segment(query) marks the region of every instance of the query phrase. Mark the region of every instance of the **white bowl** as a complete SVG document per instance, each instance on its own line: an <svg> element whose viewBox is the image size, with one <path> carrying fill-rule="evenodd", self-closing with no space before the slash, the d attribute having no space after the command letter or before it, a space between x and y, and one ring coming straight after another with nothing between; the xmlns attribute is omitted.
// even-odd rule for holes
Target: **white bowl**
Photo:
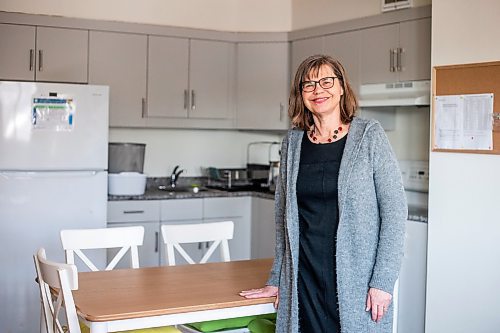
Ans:
<svg viewBox="0 0 500 333"><path fill-rule="evenodd" d="M134 172L124 172L120 173L112 173L108 174L108 193L111 195L143 195L145 191L146 185L146 180L147 176L145 174Z"/></svg>

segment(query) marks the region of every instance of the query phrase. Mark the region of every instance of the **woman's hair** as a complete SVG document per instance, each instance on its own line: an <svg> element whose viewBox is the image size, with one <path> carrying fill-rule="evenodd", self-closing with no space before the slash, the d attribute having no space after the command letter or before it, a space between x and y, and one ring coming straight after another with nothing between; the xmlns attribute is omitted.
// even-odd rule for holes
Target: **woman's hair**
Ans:
<svg viewBox="0 0 500 333"><path fill-rule="evenodd" d="M340 99L340 118L343 124L347 124L351 122L356 113L358 107L358 103L355 95L347 79L344 68L338 60L326 55L313 55L304 60L299 66L296 72L291 88L289 100L289 107L288 112L293 126L307 131L313 124L312 114L305 106L302 96L301 83L308 80L311 75L316 76L319 72L321 67L325 65L330 67L333 71L338 80L342 86L344 92Z"/></svg>

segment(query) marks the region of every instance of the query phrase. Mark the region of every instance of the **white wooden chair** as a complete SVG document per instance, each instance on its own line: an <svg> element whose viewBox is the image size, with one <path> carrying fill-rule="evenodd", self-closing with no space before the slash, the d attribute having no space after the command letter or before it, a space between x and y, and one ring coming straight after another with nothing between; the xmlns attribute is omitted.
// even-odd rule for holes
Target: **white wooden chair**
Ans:
<svg viewBox="0 0 500 333"><path fill-rule="evenodd" d="M112 270L130 249L131 268L139 268L138 246L142 246L144 237L144 227L140 226L133 226L131 227L103 228L97 229L80 229L62 230L60 234L63 248L66 256L66 263L71 264L75 264L75 254L93 271L100 271L95 265L81 250L102 249L121 248L118 252L105 268L104 270Z"/></svg>
<svg viewBox="0 0 500 333"><path fill-rule="evenodd" d="M78 276L77 267L73 264L58 263L47 260L45 250L41 247L34 256L35 266L38 278L46 328L48 333L63 333L69 331L69 333L76 333L89 332L88 328L79 324L79 322L73 298L72 291L78 289ZM149 332L160 333L180 333L180 331L171 325L166 327L126 331L126 333L145 333ZM60 310L64 306L65 310L63 311L66 324L63 326L59 319ZM51 293L50 288L56 288L60 291L55 301L53 299Z"/></svg>
<svg viewBox="0 0 500 333"><path fill-rule="evenodd" d="M230 256L228 240L233 239L234 227L233 221L224 221L222 222L199 223L193 224L162 225L161 229L163 241L165 245L165 252L169 266L175 266L175 250L190 264L196 263L181 246L181 244L189 243L208 242L212 242L207 251L199 262L201 264L206 263L219 245L220 251L222 261L226 262L230 261ZM177 325L177 328L184 333L194 333L199 331L189 326L183 325ZM225 333L233 333L250 332L245 328L241 329L234 329L224 330Z"/></svg>
<svg viewBox="0 0 500 333"><path fill-rule="evenodd" d="M195 264L195 262L183 248L179 245L185 243L212 242L212 243L202 258L199 263L206 263L217 247L220 246L221 259L226 262L230 261L230 257L228 241L233 238L234 228L234 223L231 221L225 221L221 222L202 223L190 224L161 225L162 236L165 246L165 253L168 260L168 266L175 266L175 254L174 249L178 251L181 256L190 264Z"/></svg>

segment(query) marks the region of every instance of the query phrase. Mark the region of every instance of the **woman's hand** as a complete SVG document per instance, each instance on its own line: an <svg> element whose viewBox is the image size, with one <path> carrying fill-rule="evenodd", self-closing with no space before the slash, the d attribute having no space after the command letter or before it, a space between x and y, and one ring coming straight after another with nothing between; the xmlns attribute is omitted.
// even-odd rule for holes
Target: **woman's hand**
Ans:
<svg viewBox="0 0 500 333"><path fill-rule="evenodd" d="M366 306L366 312L371 310L371 314L372 320L377 322L381 320L381 319L386 313L391 302L392 296L388 293L379 289L374 288L370 288L368 292Z"/></svg>
<svg viewBox="0 0 500 333"><path fill-rule="evenodd" d="M274 303L274 307L277 308L279 303L278 287L272 286L265 286L267 287L257 289L245 290L240 292L239 295L250 299L255 298L276 297L276 299Z"/></svg>

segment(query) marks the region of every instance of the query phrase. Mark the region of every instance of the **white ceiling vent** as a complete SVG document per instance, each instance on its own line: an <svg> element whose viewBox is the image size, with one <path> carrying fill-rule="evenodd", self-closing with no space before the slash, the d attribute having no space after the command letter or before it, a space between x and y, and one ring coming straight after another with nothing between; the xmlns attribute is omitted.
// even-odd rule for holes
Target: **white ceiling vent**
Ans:
<svg viewBox="0 0 500 333"><path fill-rule="evenodd" d="M382 12L384 12L402 9L412 7L412 0L382 0Z"/></svg>

